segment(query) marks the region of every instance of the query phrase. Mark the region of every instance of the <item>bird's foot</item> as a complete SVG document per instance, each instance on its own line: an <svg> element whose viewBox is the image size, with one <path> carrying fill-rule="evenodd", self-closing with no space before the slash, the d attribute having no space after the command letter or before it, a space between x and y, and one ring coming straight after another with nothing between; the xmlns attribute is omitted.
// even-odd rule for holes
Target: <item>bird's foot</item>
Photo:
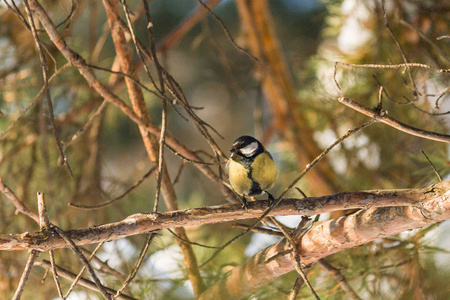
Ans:
<svg viewBox="0 0 450 300"><path fill-rule="evenodd" d="M243 202L242 208L246 210L247 210L249 206L248 207L248 203L245 197L246 196L242 196L241 198L242 204Z"/></svg>
<svg viewBox="0 0 450 300"><path fill-rule="evenodd" d="M269 192L265 191L265 192L268 196L269 205L272 209L275 203L275 199Z"/></svg>

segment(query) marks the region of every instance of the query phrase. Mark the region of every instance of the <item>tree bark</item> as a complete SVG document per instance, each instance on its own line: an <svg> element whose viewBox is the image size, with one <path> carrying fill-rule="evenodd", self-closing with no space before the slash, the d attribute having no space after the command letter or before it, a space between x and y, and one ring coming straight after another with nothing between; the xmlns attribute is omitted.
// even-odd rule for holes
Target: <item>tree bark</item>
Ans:
<svg viewBox="0 0 450 300"><path fill-rule="evenodd" d="M390 208L407 209L402 207L416 208L426 216L431 212L435 212L427 224L440 222L449 218L450 214L450 203L446 198L450 190L450 179L422 189L403 189L345 192L327 196L296 199L283 199L277 207L271 211L268 215L303 215L307 216L346 209L363 209L367 211L372 208ZM66 235L78 246L106 241L114 240L134 235L170 228L187 227L257 218L262 215L267 207L267 201L249 202L249 210L243 210L240 204L215 206L158 213L140 213L132 215L121 221L79 229L65 230ZM35 250L46 251L68 246L60 236L49 236L40 232L34 233L25 232L21 234L8 234L0 235L0 251ZM339 233L344 237L348 232ZM436 207L430 207L431 204L440 205ZM336 223L340 219L336 219L331 221ZM322 243L328 244L325 238ZM359 216L360 212L351 216ZM436 212L442 212L441 216Z"/></svg>
<svg viewBox="0 0 450 300"><path fill-rule="evenodd" d="M282 53L280 43L277 36L268 4L266 0L253 1L245 0L238 0L236 2L245 32L248 36L249 46L252 54L260 60L256 65L258 75L261 79L261 85L272 112L274 127L283 140L289 142L291 148L297 157L299 168L302 169L322 152L313 140L313 132L306 122L298 101L292 78ZM333 193L337 191L335 174L326 158L320 165L310 171L306 177L309 189L316 195L324 195Z"/></svg>
<svg viewBox="0 0 450 300"><path fill-rule="evenodd" d="M296 241L303 265L310 265L329 255L370 242L376 239L395 235L401 232L418 228L450 219L450 182L448 180L422 190L405 190L394 193L399 197L423 199L414 206L402 207L375 207L359 211L353 214L344 216L321 223L316 224L303 236L298 237ZM249 296L261 287L266 285L279 276L295 269L295 261L289 248L289 242L284 239L279 242L261 251L249 259L243 264L232 271L224 278L220 280L202 294L199 299L241 299Z"/></svg>

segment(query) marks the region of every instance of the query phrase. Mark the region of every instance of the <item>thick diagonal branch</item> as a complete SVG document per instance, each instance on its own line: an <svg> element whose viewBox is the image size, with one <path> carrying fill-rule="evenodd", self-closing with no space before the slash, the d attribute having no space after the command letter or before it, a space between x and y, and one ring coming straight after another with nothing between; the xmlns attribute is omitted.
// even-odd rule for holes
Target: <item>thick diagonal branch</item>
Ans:
<svg viewBox="0 0 450 300"><path fill-rule="evenodd" d="M129 77L125 77L128 92L135 114L143 120L144 125L139 125L139 128L145 148L151 162L156 165L158 161L159 146L158 141L155 136L150 133L146 128L152 123L146 106L142 90L140 86L136 84L137 77L131 55L124 32L117 20L120 19L118 5L116 0L103 0L104 6L107 13L108 21L116 51L120 60L122 71L126 74L130 75L134 80ZM179 242L181 250L188 273L196 295L200 293L204 287L198 268L197 261L191 245L183 242ZM177 198L167 170L166 166L162 161L161 168L161 191L166 205L169 210L174 210L178 209ZM176 233L184 239L189 240L183 227L176 228Z"/></svg>
<svg viewBox="0 0 450 300"><path fill-rule="evenodd" d="M260 74L262 88L271 109L275 128L282 139L289 142L291 147L295 152L301 170L316 157L321 151L313 139L313 132L307 123L298 101L292 78L283 56L282 51L275 29L268 5L266 0L255 1L243 0L236 1L242 23L248 37L249 47L253 56L258 58L261 63L256 65L259 76ZM337 190L331 167L326 158L322 163L310 171L307 177L308 185L314 194L321 195L333 193Z"/></svg>

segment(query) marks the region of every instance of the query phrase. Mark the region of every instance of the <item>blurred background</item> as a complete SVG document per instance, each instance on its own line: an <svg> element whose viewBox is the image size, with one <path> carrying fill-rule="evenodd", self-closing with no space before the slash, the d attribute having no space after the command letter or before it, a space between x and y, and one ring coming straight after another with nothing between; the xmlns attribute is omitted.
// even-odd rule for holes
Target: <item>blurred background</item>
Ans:
<svg viewBox="0 0 450 300"><path fill-rule="evenodd" d="M421 63L437 69L449 69L450 45L449 33L450 7L448 1L407 1L385 0L386 26L381 1L350 0L336 1L332 0L237 1L207 1L215 15L205 13L189 27L194 15L205 9L195 0L149 0L156 49L160 62L174 78L199 117L217 131L210 133L226 156L233 140L241 135L252 135L261 140L272 154L280 171L273 194L280 194L307 164L348 130L361 125L370 119L338 103L337 98L344 96L371 108L379 104L380 87L383 86L382 107L395 119L421 129L448 134L449 116L449 75L424 68L363 68L335 65L336 61L349 64L398 64L406 61ZM120 200L99 209L83 210L74 206L90 206L105 203L123 194L152 168L137 126L110 103L92 119L103 100L72 67L63 67L67 62L42 30L39 34L44 44L50 76L55 74L50 83L56 127L73 173L73 179L60 164L45 97L36 97L43 85L39 59L32 36L15 9L26 15L22 1L1 1L0 9L0 174L3 182L30 208L37 211L36 191L45 192L50 220L65 230L121 220L134 213L152 211L156 184L152 175ZM413 137L381 124L374 124L339 145L296 186L310 197L351 190L424 187L439 180L421 151L426 153L443 179L448 175L448 148L446 144ZM340 270L362 299L447 299L450 294L450 223L444 223L371 243L330 256L328 261ZM102 1L64 0L41 3L70 47L91 65L118 71L116 54ZM143 299L190 299L194 297L175 238L167 231L152 242L143 266L127 292ZM228 203L219 189L193 165L166 149L165 161L177 195L179 209ZM215 260L200 270L206 284L210 286L235 266L279 239L261 234L249 234L228 248ZM145 238L137 236L105 244L97 256L120 274L105 271L101 275L115 289L132 269ZM210 163L214 153L192 121L168 106L167 132ZM12 297L29 253L3 251L0 255L0 294ZM186 229L191 241L218 246L243 231L225 223ZM24 215L15 215L15 208L3 194L0 209L1 234L39 231L38 226ZM34 267L23 298L50 299L58 296L53 281L43 268ZM317 266L310 271L311 282L322 299L345 299L346 295L332 277ZM279 299L288 295L297 274L286 274L260 290L252 299ZM142 1L128 1L136 36L148 48L150 43ZM96 69L94 74L125 102L130 103L123 77ZM162 101L151 93L143 92L153 126L161 126ZM56 252L57 264L77 272L81 263L70 251L62 249ZM153 88L130 41L137 73L142 84ZM99 299L98 294L78 287L69 299ZM200 263L212 254L211 249L193 247ZM278 218L288 226L296 227L301 216ZM304 287L300 296L313 299L310 292ZM72 138L82 127L84 133L71 142ZM302 197L295 189L289 196ZM64 290L71 282L62 280ZM161 200L160 211L167 210ZM321 221L335 216L321 216Z"/></svg>

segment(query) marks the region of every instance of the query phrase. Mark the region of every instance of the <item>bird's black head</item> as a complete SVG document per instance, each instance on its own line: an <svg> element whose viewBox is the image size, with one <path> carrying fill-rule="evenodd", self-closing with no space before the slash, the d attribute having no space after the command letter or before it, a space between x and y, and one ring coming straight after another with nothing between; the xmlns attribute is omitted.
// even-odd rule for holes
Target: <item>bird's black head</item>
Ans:
<svg viewBox="0 0 450 300"><path fill-rule="evenodd" d="M237 155L238 156L245 158L253 158L260 154L264 152L264 148L262 144L256 139L250 136L242 136L238 138L233 142L232 147L230 151L232 154L232 158Z"/></svg>

